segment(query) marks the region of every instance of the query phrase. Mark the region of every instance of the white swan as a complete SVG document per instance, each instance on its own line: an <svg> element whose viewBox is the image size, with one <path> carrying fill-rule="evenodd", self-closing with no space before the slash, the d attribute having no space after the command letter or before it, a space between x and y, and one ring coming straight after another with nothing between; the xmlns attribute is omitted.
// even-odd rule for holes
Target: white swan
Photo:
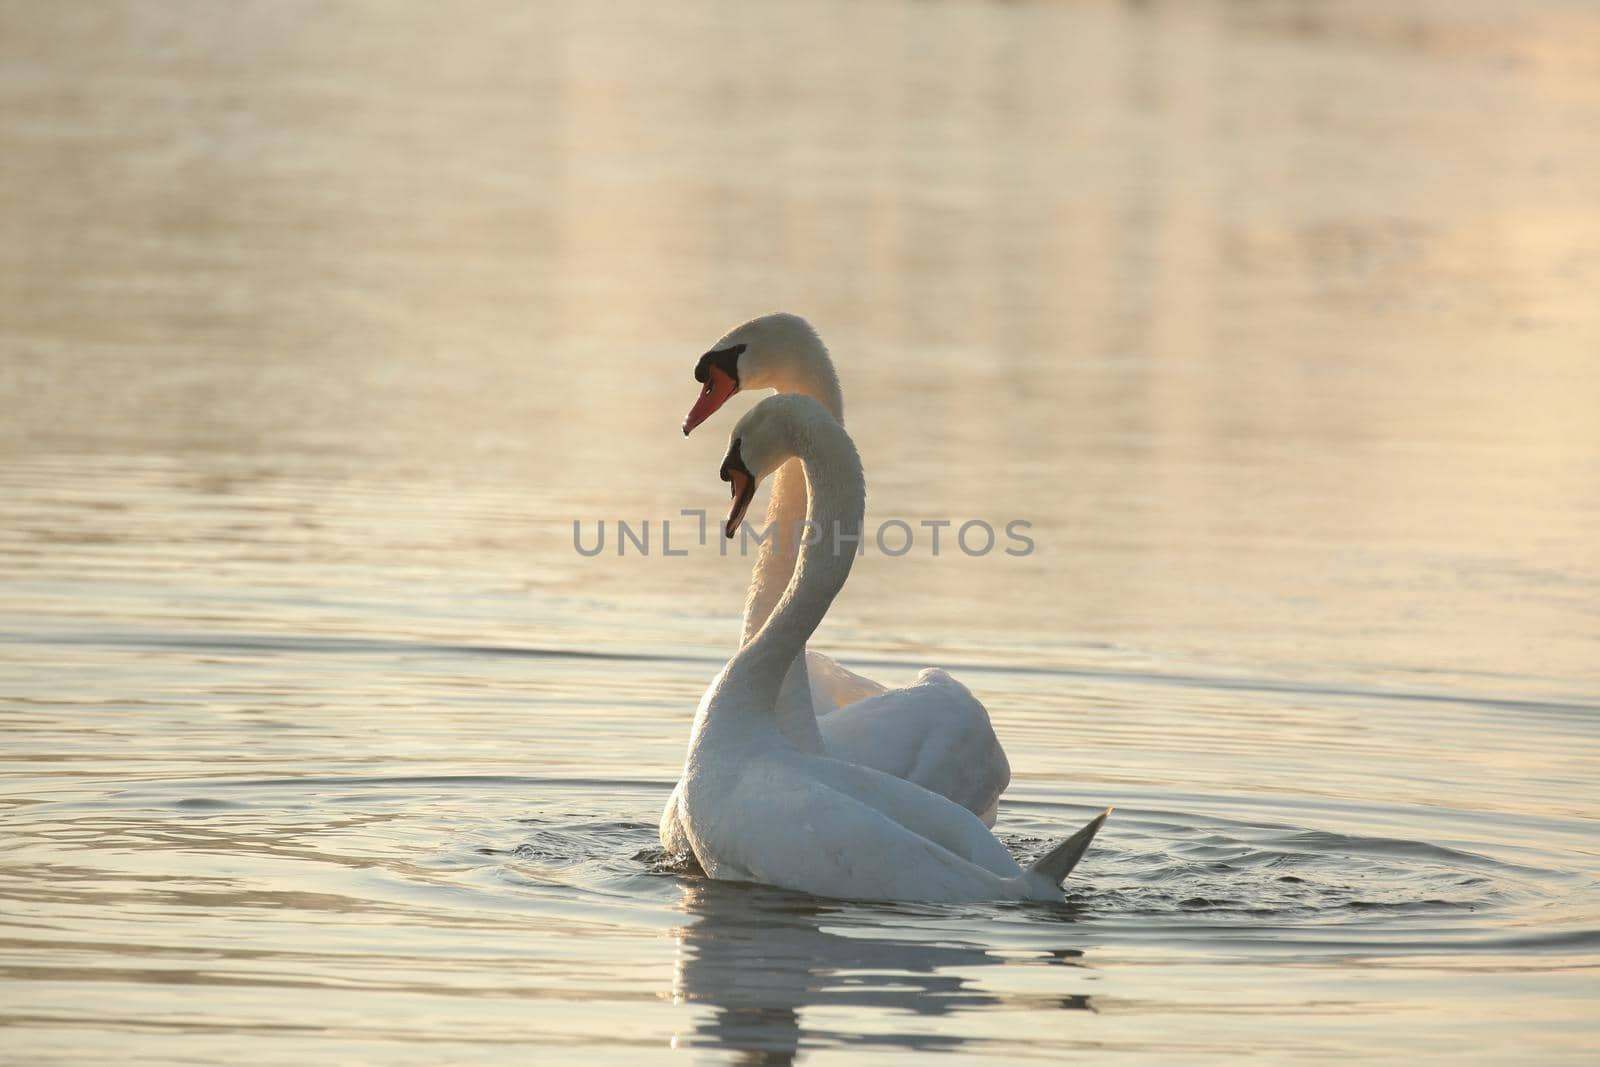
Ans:
<svg viewBox="0 0 1600 1067"><path fill-rule="evenodd" d="M970 810L908 781L864 766L800 750L785 737L776 718L779 692L789 668L848 576L854 559L853 542L835 552L833 531L843 539L861 532L866 493L859 458L843 427L818 403L804 395L782 394L764 399L737 423L720 473L732 486L733 503L724 528L734 534L758 482L792 457L799 457L810 490L808 517L826 532L820 541L802 546L797 568L767 621L713 680L697 709L682 778L662 819L661 838L669 849L686 843L709 876L719 879L754 881L825 896L887 900L965 901L995 899L1060 900L1059 884L1085 852L1106 812L1025 870Z"/></svg>
<svg viewBox="0 0 1600 1067"><path fill-rule="evenodd" d="M983 705L960 683L942 670L925 669L911 686L893 690L848 670L820 652L801 650L782 689L781 727L798 747L871 767L913 781L966 807L992 827L999 799L1010 780L1010 767ZM834 366L818 334L804 318L778 312L754 319L730 331L699 362L694 373L704 387L682 426L686 436L737 391L766 388L813 397L842 425L842 397ZM806 487L799 461L786 462L776 471L766 517L771 537L761 544L745 609L741 643L749 641L767 619L792 576L798 549L798 524L806 515Z"/></svg>

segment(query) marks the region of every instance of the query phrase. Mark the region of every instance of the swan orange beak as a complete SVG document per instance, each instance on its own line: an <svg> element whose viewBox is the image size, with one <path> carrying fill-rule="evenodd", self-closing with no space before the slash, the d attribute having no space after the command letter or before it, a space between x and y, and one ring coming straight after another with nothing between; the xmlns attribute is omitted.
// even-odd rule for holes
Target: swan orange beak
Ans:
<svg viewBox="0 0 1600 1067"><path fill-rule="evenodd" d="M738 390L738 382L719 367L711 366L706 369L704 384L700 393L682 425L682 431L685 436L716 411Z"/></svg>
<svg viewBox="0 0 1600 1067"><path fill-rule="evenodd" d="M725 525L725 534L729 539L733 538L738 527L744 517L753 496L755 484L753 478L741 471L731 471L730 476L732 501Z"/></svg>
<svg viewBox="0 0 1600 1067"><path fill-rule="evenodd" d="M735 439L731 444L721 467L720 478L730 483L732 501L724 528L725 536L731 540L745 515L756 488L756 480L744 463L741 453L741 440Z"/></svg>

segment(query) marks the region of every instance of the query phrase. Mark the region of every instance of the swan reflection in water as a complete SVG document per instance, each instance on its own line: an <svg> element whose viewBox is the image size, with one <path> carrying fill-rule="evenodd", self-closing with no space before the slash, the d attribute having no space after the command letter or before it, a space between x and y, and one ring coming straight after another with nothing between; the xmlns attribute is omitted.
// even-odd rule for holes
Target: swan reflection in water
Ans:
<svg viewBox="0 0 1600 1067"><path fill-rule="evenodd" d="M848 904L755 885L695 879L683 881L681 907L690 921L673 932L678 945L672 992L674 1003L709 1006L713 1011L696 1013L692 1032L674 1035L673 1046L710 1046L744 1053L739 1062L789 1064L803 1048L884 1046L946 1052L963 1044L962 1037L931 1033L925 1019L984 1008L1093 1010L1088 995L1044 995L986 991L973 983L973 969L1040 960L1082 967L1077 950L1061 949L1031 955L1026 961L977 947L913 940L920 924L890 925L897 916L914 921L921 913L917 906ZM851 1028L850 1008L870 1009L871 1034ZM802 1010L812 1007L830 1008L826 1022L806 1024ZM899 929L906 939L873 936L868 929ZM829 932L823 924L850 932ZM939 936L923 927L924 936Z"/></svg>

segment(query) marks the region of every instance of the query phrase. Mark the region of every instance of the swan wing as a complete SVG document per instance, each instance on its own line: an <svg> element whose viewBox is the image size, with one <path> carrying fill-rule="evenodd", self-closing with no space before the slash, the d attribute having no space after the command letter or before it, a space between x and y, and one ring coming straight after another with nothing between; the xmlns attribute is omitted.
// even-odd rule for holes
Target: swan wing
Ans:
<svg viewBox="0 0 1600 1067"><path fill-rule="evenodd" d="M844 667L831 657L808 649L805 654L814 710L819 719L828 715L837 709L884 693L887 687Z"/></svg>
<svg viewBox="0 0 1600 1067"><path fill-rule="evenodd" d="M1023 878L1002 876L965 859L858 798L800 771L778 774L761 773L741 775L738 785L723 799L729 810L740 813L737 827L724 823L697 840L697 853L714 857L707 868L714 876L746 879L822 896L882 900L963 901L1017 897L1023 892Z"/></svg>
<svg viewBox="0 0 1600 1067"><path fill-rule="evenodd" d="M950 800L906 780L871 768L830 758L812 758L806 761L806 774L821 785L844 794L869 807L881 817L898 824L968 862L1004 878L1016 877L1022 870L1005 847L975 814Z"/></svg>
<svg viewBox="0 0 1600 1067"><path fill-rule="evenodd" d="M927 669L909 687L887 690L834 711L818 721L824 751L838 759L868 767L909 781L950 800L977 815L986 825L993 826L999 798L1010 782L1010 765L984 706L962 684L941 669Z"/></svg>

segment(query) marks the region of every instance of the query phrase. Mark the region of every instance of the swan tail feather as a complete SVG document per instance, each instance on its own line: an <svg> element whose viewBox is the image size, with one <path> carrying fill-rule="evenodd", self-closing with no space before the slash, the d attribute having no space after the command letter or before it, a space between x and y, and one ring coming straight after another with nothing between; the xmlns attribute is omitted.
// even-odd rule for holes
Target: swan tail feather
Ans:
<svg viewBox="0 0 1600 1067"><path fill-rule="evenodd" d="M1045 877L1053 884L1059 886L1075 867L1086 852L1097 833L1113 809L1108 807L1078 831L1035 861L1028 869L1028 873Z"/></svg>

